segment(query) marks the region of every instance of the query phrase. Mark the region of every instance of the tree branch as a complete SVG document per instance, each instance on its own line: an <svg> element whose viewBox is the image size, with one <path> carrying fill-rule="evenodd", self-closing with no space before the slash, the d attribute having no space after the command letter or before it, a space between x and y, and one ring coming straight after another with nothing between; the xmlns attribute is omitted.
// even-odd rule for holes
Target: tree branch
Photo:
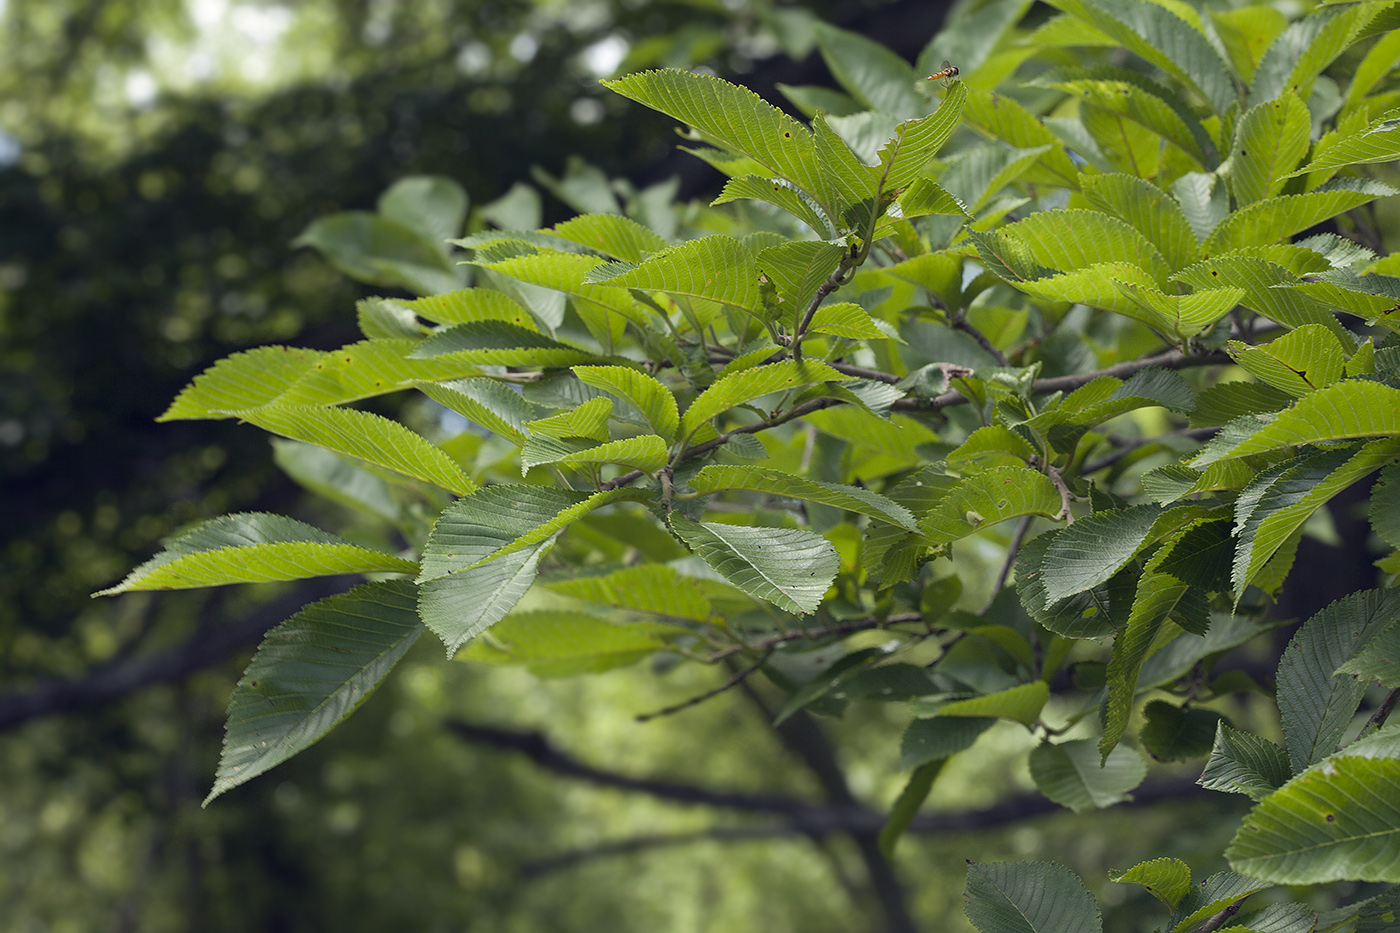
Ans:
<svg viewBox="0 0 1400 933"><path fill-rule="evenodd" d="M96 667L78 679L58 678L42 681L25 690L0 694L0 731L16 728L31 719L103 705L155 684L173 682L222 662L234 652L258 643L264 633L309 603L342 590L334 576L306 582L291 596L266 605L242 618L230 619L221 614L198 629L186 642L165 652L143 656L127 657Z"/></svg>
<svg viewBox="0 0 1400 933"><path fill-rule="evenodd" d="M542 732L513 730L471 723L461 720L448 720L445 724L450 731L464 740L502 750L523 754L536 765L555 774L603 787L639 793L676 803L705 805L742 811L791 816L806 816L813 812L823 812L823 808L791 796L772 794L756 794L719 790L667 780L635 777L595 767L579 760L559 749Z"/></svg>
<svg viewBox="0 0 1400 933"><path fill-rule="evenodd" d="M1213 933L1221 928L1225 922L1239 912L1245 898L1241 898L1228 905L1211 917L1198 927L1196 933Z"/></svg>
<svg viewBox="0 0 1400 933"><path fill-rule="evenodd" d="M999 366L1006 367L1010 365L1004 355L990 340L986 335L968 321L962 313L947 315L948 320L953 329L958 330L970 336L987 352L992 356Z"/></svg>
<svg viewBox="0 0 1400 933"><path fill-rule="evenodd" d="M777 822L765 822L754 825L718 826L693 832L643 835L614 840L562 853L525 864L521 872L528 878L578 866L594 859L630 855L650 849L710 841L738 843L800 836L817 837L839 832L878 832L885 819L884 814L814 809L811 813L800 814ZM1012 798L988 809L963 813L927 814L916 817L905 832L911 835L933 835L983 832L1030 819L1068 812L1038 794L1028 794ZM1203 794L1200 787L1184 779L1145 784L1134 792L1134 799L1117 805L1121 807L1134 807Z"/></svg>
<svg viewBox="0 0 1400 933"><path fill-rule="evenodd" d="M759 669L772 655L774 647L769 646L753 664L736 672L722 684L684 701L647 714L638 714L635 718L637 722L645 722L682 711L700 704L733 688Z"/></svg>
<svg viewBox="0 0 1400 933"><path fill-rule="evenodd" d="M1143 446L1160 441L1165 437L1182 437L1197 440L1203 440L1215 436L1219 431L1220 427L1203 427L1176 431L1150 438L1123 438L1116 449L1095 460L1084 464L1079 471L1080 475L1087 476L1112 465L1124 457Z"/></svg>

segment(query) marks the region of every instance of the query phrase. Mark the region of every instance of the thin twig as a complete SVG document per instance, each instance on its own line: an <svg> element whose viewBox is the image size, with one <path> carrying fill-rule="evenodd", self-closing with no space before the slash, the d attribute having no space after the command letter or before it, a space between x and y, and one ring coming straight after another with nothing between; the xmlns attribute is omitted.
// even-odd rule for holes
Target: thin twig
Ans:
<svg viewBox="0 0 1400 933"><path fill-rule="evenodd" d="M1362 728L1361 734L1372 728L1378 729L1383 726L1400 699L1400 688L1395 688L1387 695Z"/></svg>
<svg viewBox="0 0 1400 933"><path fill-rule="evenodd" d="M803 316L792 336L792 358L796 361L801 359L801 342L819 307L828 295L845 283L850 269L847 260L843 258L836 268L818 288L805 311Z"/></svg>
<svg viewBox="0 0 1400 933"><path fill-rule="evenodd" d="M1240 910L1245 898L1240 898L1229 905L1211 917L1197 929L1196 933L1213 933L1221 928L1225 922L1235 915Z"/></svg>
<svg viewBox="0 0 1400 933"><path fill-rule="evenodd" d="M595 859L629 855L655 848L706 842L732 843L789 838L796 836L818 837L837 832L879 832L888 815L865 808L840 808L811 805L802 812L783 816L780 821L746 825L713 826L702 830L669 834L649 834L602 842L594 846L567 851L524 864L520 872L528 879L587 863ZM1005 800L989 809L918 814L905 833L919 836L979 832L1061 812L1056 804L1034 792ZM1204 791L1189 778L1143 784L1120 807L1148 806L1165 800L1199 795Z"/></svg>
<svg viewBox="0 0 1400 933"><path fill-rule="evenodd" d="M922 615L918 613L904 613L892 615L883 619L872 618L834 625L823 629L788 632L766 638L754 643L739 644L719 649L706 658L707 663L715 663L740 652L770 649L788 642L805 638L813 640L851 634L886 627L891 625L922 621Z"/></svg>
<svg viewBox="0 0 1400 933"><path fill-rule="evenodd" d="M634 718L638 722L645 722L658 718L674 714L698 705L737 686L766 663L776 648L771 646L752 664L737 671L722 684L703 693L681 702L650 713L639 714Z"/></svg>
<svg viewBox="0 0 1400 933"><path fill-rule="evenodd" d="M1005 585L1016 559L1019 550L1033 520L1033 515L1025 515L1019 520L1009 545L1007 553L994 584L991 597L978 613L978 615L985 615L989 610L1002 589Z"/></svg>
<svg viewBox="0 0 1400 933"><path fill-rule="evenodd" d="M1149 438L1124 438L1115 450L1083 465L1080 470L1080 474L1086 476L1111 466L1119 460L1145 445L1157 442L1167 437L1180 437L1195 440L1203 440L1215 436L1219 431L1220 427L1202 427L1175 431Z"/></svg>
<svg viewBox="0 0 1400 933"><path fill-rule="evenodd" d="M1193 356L1173 350L1141 360L1126 362L1088 373L1038 380L1032 386L1032 391L1037 394L1074 390L1102 376L1124 378L1151 367L1174 369L1229 363L1229 357L1222 353ZM724 433L709 441L685 449L677 459L677 463L700 456L720 446L738 434L755 434L825 408L847 403L843 400L830 397L811 399L786 412ZM891 410L917 412L935 411L967 403L967 398L956 391L947 391L933 398L907 398L894 401ZM838 364L835 368L849 374L894 383L900 380L895 376ZM645 475L642 470L633 470L601 485L602 490L616 489L629 484Z"/></svg>
<svg viewBox="0 0 1400 933"><path fill-rule="evenodd" d="M972 324L961 314L947 315L948 321L953 328L969 335L986 351L996 360L999 366L1008 367L1009 363L1003 353L991 342L988 337Z"/></svg>

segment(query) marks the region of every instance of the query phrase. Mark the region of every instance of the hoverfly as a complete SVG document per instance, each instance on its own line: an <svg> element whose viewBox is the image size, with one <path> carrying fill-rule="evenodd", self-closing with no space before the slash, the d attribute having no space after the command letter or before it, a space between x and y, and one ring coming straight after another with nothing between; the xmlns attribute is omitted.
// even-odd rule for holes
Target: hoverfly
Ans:
<svg viewBox="0 0 1400 933"><path fill-rule="evenodd" d="M948 61L944 60L940 71L928 76L928 80L934 80L943 79L946 86L959 77L960 72L959 68Z"/></svg>

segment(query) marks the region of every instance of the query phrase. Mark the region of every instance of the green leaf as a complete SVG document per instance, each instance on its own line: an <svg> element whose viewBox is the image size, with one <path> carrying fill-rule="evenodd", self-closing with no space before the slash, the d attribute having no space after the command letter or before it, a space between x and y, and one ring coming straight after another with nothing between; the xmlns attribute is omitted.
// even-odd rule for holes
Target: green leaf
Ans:
<svg viewBox="0 0 1400 933"><path fill-rule="evenodd" d="M1249 813L1225 854L1234 869L1279 884L1310 884L1344 880L1400 882L1400 727L1390 727L1314 764L1263 800Z"/></svg>
<svg viewBox="0 0 1400 933"><path fill-rule="evenodd" d="M1101 933L1102 919L1098 904L1079 878L1062 865L1050 862L969 863L965 895L965 913L980 933Z"/></svg>
<svg viewBox="0 0 1400 933"><path fill-rule="evenodd" d="M392 304L408 309L416 315L440 324L454 324L488 320L503 321L532 330L538 330L528 311L501 291L479 287L458 290L411 300L393 299Z"/></svg>
<svg viewBox="0 0 1400 933"><path fill-rule="evenodd" d="M840 382L853 379L818 361L805 359L800 361L786 360L724 376L699 395L682 415L680 437L687 440L699 427L725 411L758 398L778 392L782 392L819 382Z"/></svg>
<svg viewBox="0 0 1400 933"><path fill-rule="evenodd" d="M1336 674L1337 669L1352 658L1374 636L1400 618L1400 590L1369 590L1351 594L1313 616L1299 629L1280 660L1277 678L1277 700L1292 769L1295 775L1332 754L1347 728L1369 684L1349 674Z"/></svg>
<svg viewBox="0 0 1400 933"><path fill-rule="evenodd" d="M1105 582L1132 559L1145 544L1149 533L1163 512L1157 505L1138 505L1127 509L1097 512L1078 520L1057 535L1046 551L1042 568L1047 603L1060 600Z"/></svg>
<svg viewBox="0 0 1400 933"><path fill-rule="evenodd" d="M966 122L1018 149L1032 149L1048 146L1034 167L1026 172L1027 181L1077 188L1081 180L1080 174L1057 137L1042 123L1038 117L1015 99L980 90L969 91L964 111Z"/></svg>
<svg viewBox="0 0 1400 933"><path fill-rule="evenodd" d="M1310 324L1324 324L1341 336L1343 328L1337 323L1331 310L1323 303L1292 286L1301 284L1301 280L1281 266L1259 255L1233 253L1200 262L1178 273L1174 278L1197 289L1240 288L1245 292L1238 300L1251 309L1271 319L1294 328Z"/></svg>
<svg viewBox="0 0 1400 933"><path fill-rule="evenodd" d="M1191 226L1177 201L1166 192L1141 178L1121 173L1109 173L1098 175L1086 175L1081 179L1082 189L1086 199L1093 207L1105 213L1116 215L1144 234L1162 255L1171 269L1180 269L1200 259L1200 248Z"/></svg>
<svg viewBox="0 0 1400 933"><path fill-rule="evenodd" d="M595 268L590 274L590 281L610 286L664 291L676 296L705 299L757 314L762 305L758 280L758 266L753 253L739 241L725 235L715 235L690 241L657 254L637 266L612 276L610 267Z"/></svg>
<svg viewBox="0 0 1400 933"><path fill-rule="evenodd" d="M814 197L784 178L765 178L754 174L731 178L727 181L720 195L711 204L718 205L742 199L758 200L781 208L804 222L820 237L834 236L836 232L834 225L824 209Z"/></svg>
<svg viewBox="0 0 1400 933"><path fill-rule="evenodd" d="M653 376L628 367L616 366L574 367L574 374L585 384L605 391L624 399L636 408L655 433L669 443L675 441L679 423L679 415L675 397L668 388Z"/></svg>
<svg viewBox="0 0 1400 933"><path fill-rule="evenodd" d="M600 395L582 402L557 414L529 422L525 425L531 433L559 439L581 438L604 442L610 439L608 421L612 413L613 403L609 397Z"/></svg>
<svg viewBox="0 0 1400 933"><path fill-rule="evenodd" d="M591 315L595 321L616 319L617 323L629 322L645 330L657 319L657 313L644 308L626 291L587 282L585 277L604 262L599 257L561 252L540 252L491 262L478 262L477 265L520 282L562 293L570 297L581 314Z"/></svg>
<svg viewBox="0 0 1400 933"><path fill-rule="evenodd" d="M1040 535L1022 545L1016 560L1016 586L1021 603L1031 617L1050 631L1072 638L1103 638L1113 633L1115 626L1109 614L1115 587L1110 584L1075 594L1061 601L1048 601L1045 597L1044 556L1049 546L1063 529L1056 529ZM1120 597L1130 603L1132 594L1130 589Z"/></svg>
<svg viewBox="0 0 1400 933"><path fill-rule="evenodd" d="M1032 429L1044 434L1056 450L1070 454L1090 427L1131 411L1146 407L1161 406L1177 412L1190 411L1195 405L1192 392L1180 375L1172 371L1153 367L1139 371L1123 383L1112 377L1100 377L1067 396L1056 408L1033 417L1027 423Z"/></svg>
<svg viewBox="0 0 1400 933"><path fill-rule="evenodd" d="M1287 93L1270 100L1266 99L1248 110L1238 123L1230 159L1230 176L1237 203L1242 206L1279 195L1285 181L1307 151L1312 122L1308 109L1295 93Z"/></svg>
<svg viewBox="0 0 1400 933"><path fill-rule="evenodd" d="M948 703L938 709L939 717L990 717L1010 719L1028 725L1036 721L1048 698L1048 685L1043 681L1034 681L994 693Z"/></svg>
<svg viewBox="0 0 1400 933"><path fill-rule="evenodd" d="M445 407L462 415L470 421L519 445L523 445L527 439L527 424L546 415L548 410L526 400L510 386L490 378L477 378L439 384L424 384L417 386L423 393Z"/></svg>
<svg viewBox="0 0 1400 933"><path fill-rule="evenodd" d="M1309 394L1257 429L1248 429L1242 438L1226 435L1220 445L1206 448L1191 464L1198 468L1228 458L1235 458L1287 447L1367 437L1400 434L1400 390L1377 382L1345 380Z"/></svg>
<svg viewBox="0 0 1400 933"><path fill-rule="evenodd" d="M437 357L450 357L452 361L488 365L521 366L568 366L595 361L596 355L586 350L557 341L531 329L496 321L479 321L455 325L424 340L410 354L410 359L431 359Z"/></svg>
<svg viewBox="0 0 1400 933"><path fill-rule="evenodd" d="M475 485L446 453L399 423L371 413L350 409L302 405L279 404L254 410L237 412L239 418L275 434L315 445L344 454L462 495L476 489Z"/></svg>
<svg viewBox="0 0 1400 933"><path fill-rule="evenodd" d="M1127 792L1140 784L1146 775L1146 765L1137 752L1125 746L1116 747L1104 761L1092 740L1084 739L1055 744L1043 743L1031 752L1029 762L1031 775L1037 786L1046 797L1077 813L1096 808L1105 808L1132 798Z"/></svg>
<svg viewBox="0 0 1400 933"><path fill-rule="evenodd" d="M1206 168L1207 152L1213 157L1208 138L1192 114L1179 104L1173 105L1170 92L1136 73L1123 69L1100 66L1092 69L1075 69L1052 80L1041 79L1037 84L1066 92L1081 99L1081 117L1095 111L1107 118L1103 123L1117 131L1119 148L1124 138L1141 139L1150 162L1134 159L1136 170L1133 175L1140 178L1158 174L1153 167L1161 159L1159 138L1178 150L1198 166Z"/></svg>
<svg viewBox="0 0 1400 933"><path fill-rule="evenodd" d="M476 640L460 653L459 660L524 666L537 677L559 677L601 672L629 665L668 647L667 638L688 634L685 629L651 623L618 623L580 612L554 610L515 613L499 621L484 638Z"/></svg>
<svg viewBox="0 0 1400 933"><path fill-rule="evenodd" d="M989 425L977 429L957 448L947 455L946 460L948 467L966 474L996 466L1025 465L1038 456L1035 448L1020 435L1003 425Z"/></svg>
<svg viewBox="0 0 1400 933"><path fill-rule="evenodd" d="M1229 198L1225 186L1216 174L1199 173L1193 172L1184 175L1173 183L1170 190L1180 206L1198 240L1204 241L1229 211Z"/></svg>
<svg viewBox="0 0 1400 933"><path fill-rule="evenodd" d="M997 719L989 717L938 717L918 718L910 722L901 740L900 768L919 768L931 763L942 761L971 747L983 733L996 723Z"/></svg>
<svg viewBox="0 0 1400 933"><path fill-rule="evenodd" d="M1009 466L986 470L964 478L919 522L925 533L934 543L949 543L1003 520L1029 514L1036 514L1053 518L1059 515L1063 505L1060 495L1051 481L1043 474L1027 467Z"/></svg>
<svg viewBox="0 0 1400 933"><path fill-rule="evenodd" d="M1370 502L1370 520L1373 530L1387 543L1393 547L1400 548L1400 465L1391 465L1383 468L1372 488Z"/></svg>
<svg viewBox="0 0 1400 933"><path fill-rule="evenodd" d="M604 443L598 443L576 438L556 438L545 435L535 435L528 440L521 451L521 463L523 476L537 466L553 464L570 465L615 463L653 475L668 463L667 442L655 435L641 435Z"/></svg>
<svg viewBox="0 0 1400 933"><path fill-rule="evenodd" d="M551 582L545 586L552 591L578 599L618 608L701 622L707 621L711 613L711 603L699 581L681 575L674 567L661 564L643 564L606 575Z"/></svg>
<svg viewBox="0 0 1400 933"><path fill-rule="evenodd" d="M1275 39L1259 64L1249 88L1249 100L1269 101L1287 91L1295 91L1304 101L1310 98L1314 81L1324 68L1355 41L1362 30L1386 4L1360 3L1356 4L1337 4L1318 8L1310 15L1294 23Z"/></svg>
<svg viewBox="0 0 1400 933"><path fill-rule="evenodd" d="M1223 425L1243 415L1277 412L1293 401L1289 394L1270 386L1244 382L1228 382L1209 387L1198 394L1196 410L1191 414L1190 422L1192 427Z"/></svg>
<svg viewBox="0 0 1400 933"><path fill-rule="evenodd" d="M821 175L826 184L823 201L837 208L838 228L842 233L867 231L872 229L887 203L878 203L880 195L878 169L860 160L851 147L834 129L831 122L819 113L812 122L814 149ZM858 118L844 118L847 122Z"/></svg>
<svg viewBox="0 0 1400 933"><path fill-rule="evenodd" d="M480 371L473 363L456 359L419 360L409 357L423 340L391 339L372 339L345 346L329 354L306 371L299 380L275 400L275 404L301 404L325 406L388 394L412 386L421 381L431 382L478 375Z"/></svg>
<svg viewBox="0 0 1400 933"><path fill-rule="evenodd" d="M788 319L793 322L807 306L819 288L836 269L838 264L848 253L843 244L817 240L803 240L785 243L763 249L758 255L758 263L762 273L772 281L788 310Z"/></svg>
<svg viewBox="0 0 1400 933"><path fill-rule="evenodd" d="M852 339L890 339L893 335L892 327L887 333L888 325L881 326L884 322L875 320L859 305L852 302L840 302L819 307L814 315L808 327L808 333L825 333Z"/></svg>
<svg viewBox="0 0 1400 933"><path fill-rule="evenodd" d="M1377 198L1392 196L1396 191L1380 183L1358 179L1337 179L1307 193L1274 197L1258 201L1232 213L1217 225L1201 248L1208 257L1244 247L1274 243Z"/></svg>
<svg viewBox="0 0 1400 933"><path fill-rule="evenodd" d="M1359 133L1343 136L1323 153L1316 156L1301 168L1293 172L1292 176L1322 171L1327 172L1349 165L1391 162L1400 159L1400 120L1393 118L1383 118L1372 123Z"/></svg>
<svg viewBox="0 0 1400 933"><path fill-rule="evenodd" d="M317 219L293 241L293 246L309 246L319 251L336 269L357 280L382 286L401 287L421 295L435 294L459 288L463 282L460 273L437 242L404 223L366 212L341 212Z"/></svg>
<svg viewBox="0 0 1400 933"><path fill-rule="evenodd" d="M339 537L293 519L266 513L237 513L206 521L170 541L161 552L133 570L117 585L98 592L93 596L115 595L127 591L194 588L246 582L265 582L351 573L415 573L418 566L415 562L354 545Z"/></svg>
<svg viewBox="0 0 1400 933"><path fill-rule="evenodd" d="M924 98L914 90L919 78L911 66L887 47L857 34L820 22L814 33L823 59L837 82L866 109L881 111L908 118L919 113L927 106Z"/></svg>
<svg viewBox="0 0 1400 933"><path fill-rule="evenodd" d="M601 83L613 91L689 124L725 148L753 159L774 175L785 177L815 196L825 187L819 176L811 133L808 129L752 92L712 76L677 70L661 70L637 73Z"/></svg>
<svg viewBox="0 0 1400 933"><path fill-rule="evenodd" d="M959 124L967 94L966 87L960 82L951 87L936 112L920 119L906 120L897 125L893 135L878 153L879 162L883 170L881 188L886 191L903 189L919 178L928 161L942 148ZM876 108L901 115L899 111L888 108Z"/></svg>
<svg viewBox="0 0 1400 933"><path fill-rule="evenodd" d="M817 502L837 508L871 516L914 532L919 528L909 510L883 495L853 486L815 481L768 468L734 465L711 465L702 469L690 482L693 489L701 494L730 489L754 490L774 495Z"/></svg>
<svg viewBox="0 0 1400 933"><path fill-rule="evenodd" d="M603 253L615 259L637 263L644 261L648 256L668 248L670 244L656 233L631 218L612 213L582 215L556 225L549 231L555 235Z"/></svg>
<svg viewBox="0 0 1400 933"><path fill-rule="evenodd" d="M1158 286L1166 285L1169 274L1168 265L1158 250L1142 233L1122 220L1099 211L1075 209L1040 211L1002 229L1002 235L1012 237L1024 244L1035 261L1047 268L1066 272L1084 269L1106 262L1127 263L1147 271Z"/></svg>
<svg viewBox="0 0 1400 933"><path fill-rule="evenodd" d="M1184 707L1162 700L1154 700L1145 705L1143 712L1145 722L1139 736L1143 748L1158 761L1184 761L1205 756L1210 753L1217 726L1222 724L1223 716L1211 710Z"/></svg>
<svg viewBox="0 0 1400 933"><path fill-rule="evenodd" d="M417 230L430 242L441 244L459 233L466 218L468 203L467 194L455 180L441 176L411 176L395 182L378 198L377 207L379 214ZM441 253L447 254L446 246L439 246Z"/></svg>
<svg viewBox="0 0 1400 933"><path fill-rule="evenodd" d="M1343 376L1348 355L1337 336L1329 329L1320 325L1304 325L1267 344L1252 346L1239 341L1230 341L1226 349L1238 365L1257 378L1297 398L1338 381Z"/></svg>
<svg viewBox="0 0 1400 933"><path fill-rule="evenodd" d="M1172 933L1186 933L1197 928L1201 923L1231 904L1270 885L1230 872L1220 872L1211 876L1184 896L1173 913L1169 925Z"/></svg>
<svg viewBox="0 0 1400 933"><path fill-rule="evenodd" d="M1207 789L1244 794L1256 801L1261 800L1288 781L1292 774L1286 751L1272 742L1247 732L1235 730L1222 721L1217 724L1217 732L1212 750L1198 783Z"/></svg>
<svg viewBox="0 0 1400 933"><path fill-rule="evenodd" d="M857 650L840 658L800 686L789 698L773 719L773 726L779 726L796 713L842 686L856 676L865 671L874 663L888 654L887 650L877 647Z"/></svg>
<svg viewBox="0 0 1400 933"><path fill-rule="evenodd" d="M1104 731L1098 746L1105 757L1115 748L1126 728L1138 687L1143 662L1156 641L1161 628L1172 615L1183 612L1205 614L1204 594L1168 574L1158 572L1149 564L1149 570L1139 583L1126 626L1115 642L1107 673L1108 694L1103 710Z"/></svg>
<svg viewBox="0 0 1400 933"><path fill-rule="evenodd" d="M1239 303L1246 293L1242 288L1206 288L1184 295L1171 295L1156 287L1148 271L1127 263L1103 263L1060 275L1051 275L1029 281L1007 278L1020 290L1047 300L1075 302L1105 309L1142 321L1154 328L1181 336L1195 336L1209 329Z"/></svg>
<svg viewBox="0 0 1400 933"><path fill-rule="evenodd" d="M889 816L878 837L878 846L886 859L893 859L898 841L911 823L931 791L934 782L943 765L945 760L935 760L917 767L892 807Z"/></svg>
<svg viewBox="0 0 1400 933"><path fill-rule="evenodd" d="M588 512L637 493L619 490L588 495L555 488L503 484L484 487L448 506L436 522L423 551L419 579L420 589L419 606L424 622L444 641L450 657L461 645L505 616L534 581L537 564L557 533Z"/></svg>
<svg viewBox="0 0 1400 933"><path fill-rule="evenodd" d="M906 219L933 214L952 215L967 215L967 209L949 192L927 178L917 178L898 196L899 217Z"/></svg>
<svg viewBox="0 0 1400 933"><path fill-rule="evenodd" d="M216 778L205 805L224 792L281 763L317 741L361 705L424 630L416 613L414 585L407 581L386 581L364 585L309 605L268 634L232 694L224 743Z"/></svg>
<svg viewBox="0 0 1400 933"><path fill-rule="evenodd" d="M268 404L286 392L310 370L331 355L320 351L274 346L269 346L234 354L219 361L195 378L177 397L157 421L222 418L229 416L225 412L252 409Z"/></svg>
<svg viewBox="0 0 1400 933"><path fill-rule="evenodd" d="M340 455L309 444L279 439L273 439L274 461L281 470L305 488L318 495L362 513L375 515L390 522L400 522L403 511L388 482L382 475Z"/></svg>
<svg viewBox="0 0 1400 933"><path fill-rule="evenodd" d="M1052 150L1048 145L1024 149L1016 149L1000 144L988 144L964 150L957 155L950 166L940 177L940 183L969 214L976 214L989 203L1007 186L1019 179Z"/></svg>
<svg viewBox="0 0 1400 933"><path fill-rule="evenodd" d="M1210 15L1217 34L1220 38L1235 69L1246 82L1251 79L1261 59L1276 37L1287 28L1288 19L1280 10L1266 6L1251 6L1225 11L1211 11Z"/></svg>
<svg viewBox="0 0 1400 933"><path fill-rule="evenodd" d="M1276 478L1266 480L1267 486L1254 496L1252 487L1247 487L1237 502L1236 523L1237 546L1232 578L1235 591L1239 594L1262 573L1268 561L1318 508L1358 480L1400 456L1400 437L1375 440L1354 450L1346 448L1323 451L1298 463Z"/></svg>
<svg viewBox="0 0 1400 933"><path fill-rule="evenodd" d="M1400 687L1400 626L1392 626L1373 637L1357 655L1337 669L1337 674L1351 674L1374 679L1382 686L1391 689Z"/></svg>
<svg viewBox="0 0 1400 933"><path fill-rule="evenodd" d="M1191 20L1184 18L1189 8L1182 6L1167 6L1141 0L1059 0L1055 6L1077 16L1144 59L1156 65L1200 94L1218 114L1225 114L1237 99L1237 92L1227 64L1207 39L1193 11Z"/></svg>
<svg viewBox="0 0 1400 933"><path fill-rule="evenodd" d="M838 570L840 562L835 548L824 537L802 529L756 527L694 522L673 513L670 520L673 529L692 550L725 579L749 595L764 599L783 609L809 615L819 606Z"/></svg>
<svg viewBox="0 0 1400 933"><path fill-rule="evenodd" d="M356 313L357 323L362 333L369 339L421 339L427 331L418 321L413 312L399 304L378 298L367 298L356 302Z"/></svg>
<svg viewBox="0 0 1400 933"><path fill-rule="evenodd" d="M1137 864L1125 872L1109 872L1110 880L1116 883L1135 883L1140 885L1169 908L1173 909L1191 889L1191 872L1187 864L1175 858L1159 858Z"/></svg>

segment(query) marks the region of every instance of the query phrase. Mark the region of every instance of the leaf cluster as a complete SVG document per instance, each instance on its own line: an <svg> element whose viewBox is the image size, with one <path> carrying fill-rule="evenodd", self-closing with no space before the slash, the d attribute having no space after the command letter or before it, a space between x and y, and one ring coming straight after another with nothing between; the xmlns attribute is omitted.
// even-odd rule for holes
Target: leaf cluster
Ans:
<svg viewBox="0 0 1400 933"><path fill-rule="evenodd" d="M651 659L714 664L740 655L790 694L780 720L800 709L837 714L852 702L902 703L910 714L900 759L913 773L880 842L890 853L945 765L1001 718L1036 736L1029 772L1046 797L1077 811L1125 801L1157 761L1205 760L1201 785L1257 801L1223 856L1232 868L1195 885L1181 862L1149 860L1114 880L1143 884L1171 910L1174 932L1206 927L1268 884L1400 880L1400 752L1383 703L1358 737L1350 727L1373 682L1394 690L1400 607L1393 588L1354 593L1307 621L1279 662L1276 697L1284 745L1231 722L1208 704L1263 688L1217 661L1275 626L1268 611L1315 516L1342 491L1372 477L1371 525L1391 551L1379 567L1400 576L1400 280L1383 241L1368 235L1400 145L1394 95L1381 78L1397 60L1389 1L1323 6L1290 24L1265 7L1210 14L1146 0L1062 0L1050 21L1021 29L1022 4L993 3L952 23L912 66L858 36L823 27L817 41L842 90L787 89L805 122L721 78L670 69L629 74L606 86L683 124L687 148L729 177L711 205L668 205L668 219L599 210L544 229L462 228L466 198L446 179L407 179L385 195L377 211L322 219L302 238L350 275L419 295L366 299L358 308L363 340L331 353L272 346L227 358L193 381L163 418L236 418L286 439L294 476L382 516L382 546L350 542L277 516L237 515L196 527L107 593L362 572L371 582L307 608L270 635L235 694L213 798L312 743L359 705L424 628L456 656L562 677ZM971 865L967 916L983 931L1099 929L1098 904L1062 865ZM1387 907L1387 893L1317 925L1289 905L1242 921L1262 929L1337 929ZM424 397L418 430L351 405L402 390ZM943 88L920 77L952 42L964 50L963 79ZM972 538L1004 549L1000 573L973 575ZM1361 62L1343 95L1337 61Z"/></svg>

